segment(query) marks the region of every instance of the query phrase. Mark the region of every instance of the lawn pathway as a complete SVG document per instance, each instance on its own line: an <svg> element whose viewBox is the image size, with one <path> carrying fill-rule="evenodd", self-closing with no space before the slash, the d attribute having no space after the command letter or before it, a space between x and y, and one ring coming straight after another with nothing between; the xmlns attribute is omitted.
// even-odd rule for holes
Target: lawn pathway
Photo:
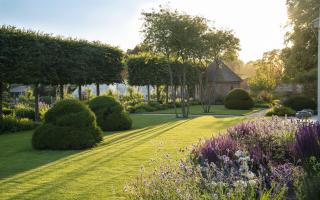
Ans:
<svg viewBox="0 0 320 200"><path fill-rule="evenodd" d="M137 115L133 116L134 126L133 130L115 133L107 133L104 137L102 144L95 148L83 151L36 151L32 149L30 143L32 132L2 135L0 135L0 200L13 199L34 199L41 200L62 199L66 200L71 199L75 199L79 200L84 199L123 199L123 188L125 184L139 174L140 167L144 165L148 171L152 167L148 165L151 159L157 159L157 155L168 153L176 156L179 149L193 144L198 142L199 138L209 137L234 124L243 119L239 117L222 118L218 118L210 116L198 117L190 119L176 119L172 116L154 116Z"/></svg>

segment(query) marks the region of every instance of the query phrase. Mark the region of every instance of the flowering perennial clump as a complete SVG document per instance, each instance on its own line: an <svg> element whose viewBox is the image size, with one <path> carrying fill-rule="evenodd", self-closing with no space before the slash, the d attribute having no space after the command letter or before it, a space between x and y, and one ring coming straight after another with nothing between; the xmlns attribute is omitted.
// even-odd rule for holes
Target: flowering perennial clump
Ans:
<svg viewBox="0 0 320 200"><path fill-rule="evenodd" d="M248 199L303 199L307 196L317 196L316 192L320 186L320 180L315 180L315 177L320 177L320 167L317 168L308 164L310 159L320 159L320 123L294 120L285 120L275 117L271 119L261 119L249 121L245 121L235 126L228 129L226 134L211 138L200 142L196 145L194 145L188 160L180 160L177 165L170 161L168 164L161 165L160 169L155 170L152 175L145 177L141 176L135 183L127 185L126 189L129 199L237 199L241 200ZM311 183L316 190L312 191L308 189ZM313 170L307 170L310 165ZM319 174L315 176L311 174Z"/></svg>
<svg viewBox="0 0 320 200"><path fill-rule="evenodd" d="M318 122L312 122L310 123L303 123L300 125L296 135L296 142L294 148L295 152L296 150L296 155L301 159L309 158L310 156L314 156L319 159L320 157L320 123Z"/></svg>

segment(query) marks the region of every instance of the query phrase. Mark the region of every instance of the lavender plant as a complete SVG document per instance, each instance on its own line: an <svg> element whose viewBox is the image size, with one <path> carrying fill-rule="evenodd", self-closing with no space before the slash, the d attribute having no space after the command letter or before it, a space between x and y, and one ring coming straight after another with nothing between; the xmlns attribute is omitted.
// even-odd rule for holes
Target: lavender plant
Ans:
<svg viewBox="0 0 320 200"><path fill-rule="evenodd" d="M294 146L294 149L296 154L301 160L305 160L312 156L317 157L315 158L320 159L320 123L318 122L310 122L308 123L304 123L300 124L299 128L296 135L296 142Z"/></svg>
<svg viewBox="0 0 320 200"><path fill-rule="evenodd" d="M239 144L229 136L227 135L220 135L222 136L212 138L203 142L204 143L201 142L194 148L192 153L198 162L203 164L206 162L210 163L214 162L216 165L220 165L220 164L223 160L223 156L233 159L235 153L239 148Z"/></svg>
<svg viewBox="0 0 320 200"><path fill-rule="evenodd" d="M189 159L185 160L181 160L177 163L172 161L161 162L160 167L155 170L151 175L138 177L135 182L127 185L125 189L129 199L237 199L253 199L296 199L300 195L305 196L318 194L318 189L314 189L313 193L307 193L311 183L315 185L319 185L319 175L318 170L303 169L295 159L308 160L311 155L315 159L320 159L320 123L316 123L304 122L296 120L285 120L275 117L271 119L261 119L243 122L227 130L226 134L203 141L194 146ZM313 164L311 169L314 169L318 165Z"/></svg>
<svg viewBox="0 0 320 200"><path fill-rule="evenodd" d="M234 139L240 143L246 146L246 148L250 150L250 154L257 164L267 164L266 162L271 161L281 163L285 163L292 160L291 146L293 145L295 138L295 134L297 129L300 122L295 120L283 120L277 117L273 117L271 120L267 119L261 119L243 122L229 129L228 129L227 133Z"/></svg>
<svg viewBox="0 0 320 200"><path fill-rule="evenodd" d="M222 155L224 163L218 166L213 162L202 165L195 165L191 159L186 161L180 160L178 163L170 161L163 163L152 173L146 176L141 175L132 183L125 186L125 191L128 199L161 199L165 200L170 199L177 199L186 200L193 199L197 200L204 199L235 199L239 200L270 199L270 197L276 197L283 200L283 198L287 187L283 187L276 191L274 188L268 189L261 187L260 177L251 172L249 166L250 158L245 152L238 150L234 153L235 160L231 162L227 155Z"/></svg>

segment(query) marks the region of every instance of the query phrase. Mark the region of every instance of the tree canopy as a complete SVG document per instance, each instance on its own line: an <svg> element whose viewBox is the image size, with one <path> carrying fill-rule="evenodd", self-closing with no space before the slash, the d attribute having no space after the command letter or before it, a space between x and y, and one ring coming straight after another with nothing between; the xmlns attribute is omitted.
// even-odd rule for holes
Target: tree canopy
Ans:
<svg viewBox="0 0 320 200"><path fill-rule="evenodd" d="M223 30L219 30L209 26L209 20L199 16L194 16L174 10L160 6L160 9L142 13L144 20L142 31L144 35L143 45L152 52L165 58L167 62L167 66L171 85L175 85L174 81L178 81L180 88L181 105L183 117L188 117L188 103L189 99L188 88L188 79L195 77L200 75L199 80L205 79L201 75L206 75L205 71L210 62L214 61L217 62L222 60L235 58L239 49L239 39L234 36L232 31ZM173 60L177 64L168 64ZM206 91L200 90L205 93L210 94ZM208 101L206 102L209 104L212 102Z"/></svg>
<svg viewBox="0 0 320 200"><path fill-rule="evenodd" d="M10 26L0 26L0 54L1 56L0 61L1 81L9 83L36 84L79 84L102 83L113 83L122 82L121 73L123 68L122 59L123 55L120 49L97 42L89 42L85 40L81 40L69 38L64 38L27 30L23 30Z"/></svg>
<svg viewBox="0 0 320 200"><path fill-rule="evenodd" d="M289 46L283 50L283 58L285 66L285 70L286 80L291 81L298 82L304 84L305 88L306 95L310 95L315 98L316 90L316 82L317 78L316 74L317 58L317 32L313 25L313 20L319 17L320 1L318 0L287 0L288 15L289 19L289 24L292 28L292 30L286 34L286 42Z"/></svg>
<svg viewBox="0 0 320 200"><path fill-rule="evenodd" d="M118 83L122 82L122 78L121 73L123 69L123 62L122 64L123 55L122 51L117 48L98 42L91 42L83 40L68 38L64 38L30 30L18 29L12 26L1 26L0 29L0 84L0 119L2 119L2 103L3 83L14 83L31 85L35 85L35 108L36 114L35 118L37 121L39 116L38 103L38 89L39 84L50 85L60 85L60 93L62 93L63 84L76 84L78 85L96 83Z"/></svg>

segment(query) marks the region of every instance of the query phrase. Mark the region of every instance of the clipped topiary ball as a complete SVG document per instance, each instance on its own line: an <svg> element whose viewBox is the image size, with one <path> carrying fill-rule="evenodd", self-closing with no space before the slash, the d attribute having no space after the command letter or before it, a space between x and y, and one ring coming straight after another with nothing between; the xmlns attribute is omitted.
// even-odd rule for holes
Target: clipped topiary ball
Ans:
<svg viewBox="0 0 320 200"><path fill-rule="evenodd" d="M236 88L238 89L234 89L229 92L225 99L225 107L229 109L249 109L253 108L254 104L254 102L247 91L243 90L244 89Z"/></svg>
<svg viewBox="0 0 320 200"><path fill-rule="evenodd" d="M92 111L96 114L97 120L98 125L105 131L112 131L127 130L131 128L132 126L132 121L127 113L124 112L123 109L122 105L112 97L108 96L100 96L93 99L89 102L89 106Z"/></svg>
<svg viewBox="0 0 320 200"><path fill-rule="evenodd" d="M83 149L95 146L99 142L102 140L102 133L101 129L97 126L96 119L94 113L84 104L77 100L64 100L59 102L51 109L45 114L45 121L34 133L32 139L32 144L35 149L50 149L54 150L77 149Z"/></svg>
<svg viewBox="0 0 320 200"><path fill-rule="evenodd" d="M123 112L119 113L113 113L109 115L106 118L106 122L108 123L105 123L104 128L107 130L114 131L123 130L127 130L131 129L132 125L132 120L127 113Z"/></svg>

